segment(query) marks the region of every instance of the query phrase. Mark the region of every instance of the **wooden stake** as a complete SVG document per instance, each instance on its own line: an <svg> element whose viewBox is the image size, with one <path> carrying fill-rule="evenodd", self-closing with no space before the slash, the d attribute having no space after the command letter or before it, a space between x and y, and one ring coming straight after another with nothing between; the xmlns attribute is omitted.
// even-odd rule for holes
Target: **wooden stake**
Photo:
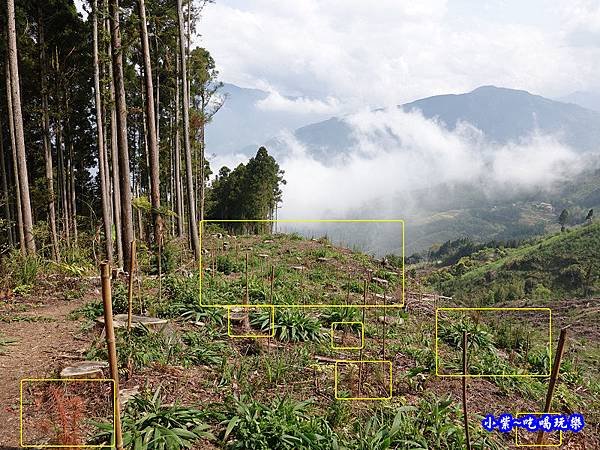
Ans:
<svg viewBox="0 0 600 450"><path fill-rule="evenodd" d="M248 259L249 257L247 252L246 251L245 262L245 304L249 303L249 282L248 263Z"/></svg>
<svg viewBox="0 0 600 450"><path fill-rule="evenodd" d="M132 323L132 308L133 286L134 272L135 268L136 258L136 242L134 239L130 244L130 257L129 276L128 299L128 331L132 330L131 329Z"/></svg>
<svg viewBox="0 0 600 450"><path fill-rule="evenodd" d="M554 362L552 367L552 371L547 393L544 410L544 413L549 413L552 401L553 394L558 380L559 373L561 362L564 352L567 335L567 328L563 328L560 333L559 340L555 357ZM536 444L540 445L544 443L544 431L540 430L537 435Z"/></svg>
<svg viewBox="0 0 600 450"><path fill-rule="evenodd" d="M119 393L119 381L118 368L115 337L113 323L113 319L110 276L110 268L107 262L100 265L101 270L102 292L104 311L105 331L111 377L114 382L114 387L115 415L114 419L115 429L115 441L117 450L123 450L123 445L120 416Z"/></svg>
<svg viewBox="0 0 600 450"><path fill-rule="evenodd" d="M349 305L350 297L350 284L351 280L350 273L348 273L347 287L346 304L347 305Z"/></svg>
<svg viewBox="0 0 600 450"><path fill-rule="evenodd" d="M467 331L463 331L463 347L462 351L463 367L462 390L463 415L467 449L467 450L471 450L470 435L469 430L468 419L467 396L467 352L468 338Z"/></svg>
<svg viewBox="0 0 600 450"><path fill-rule="evenodd" d="M270 289L270 301L272 305L273 303L273 294L274 278L275 274L274 270L274 266L272 263L271 268Z"/></svg>
<svg viewBox="0 0 600 450"><path fill-rule="evenodd" d="M363 365L362 361L363 359L363 348L360 349L359 360L359 393L358 397L360 398L362 395L362 375L363 369L362 371ZM362 318L363 327L364 327L365 317L365 313L367 300L368 282L366 278L364 281L363 299Z"/></svg>
<svg viewBox="0 0 600 450"><path fill-rule="evenodd" d="M385 362L386 356L386 323L387 319L386 310L387 302L386 293L387 289L384 289L384 294L383 321L383 332L382 353L382 360L384 360Z"/></svg>
<svg viewBox="0 0 600 450"><path fill-rule="evenodd" d="M243 325L245 333L250 329L249 317L247 305L249 304L249 285L248 262L248 252L246 252L245 265L245 274L246 288L245 293L244 304L246 305L245 310L244 320Z"/></svg>

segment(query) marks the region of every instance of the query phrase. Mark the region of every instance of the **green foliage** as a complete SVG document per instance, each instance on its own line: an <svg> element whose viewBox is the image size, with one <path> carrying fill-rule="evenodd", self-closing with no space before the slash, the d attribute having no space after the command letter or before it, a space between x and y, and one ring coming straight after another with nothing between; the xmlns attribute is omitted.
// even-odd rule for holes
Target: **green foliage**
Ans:
<svg viewBox="0 0 600 450"><path fill-rule="evenodd" d="M354 421L353 432L348 441L348 448L359 450L425 449L452 450L466 448L465 435L460 419L461 414L459 405L454 404L451 398L440 399L432 395L428 395L415 406L383 407L372 416L365 421L361 420ZM471 435L472 449L485 450L498 450L502 448L494 441L489 433L477 431Z"/></svg>
<svg viewBox="0 0 600 450"><path fill-rule="evenodd" d="M165 294L172 302L186 304L191 304L198 303L199 299L199 283L198 274L196 273L189 277L170 275L165 278L164 283Z"/></svg>
<svg viewBox="0 0 600 450"><path fill-rule="evenodd" d="M17 341L14 339L5 337L3 334L0 334L0 356L4 355L8 352L7 351L6 347L11 344L15 343Z"/></svg>
<svg viewBox="0 0 600 450"><path fill-rule="evenodd" d="M359 321L360 317L360 312L358 308L354 307L340 307L338 308L332 308L323 313L321 317L325 324L330 325L334 322L354 322Z"/></svg>
<svg viewBox="0 0 600 450"><path fill-rule="evenodd" d="M72 277L77 277L81 278L90 270L89 264L81 265L76 263L62 262L61 263L57 263L57 267L60 272Z"/></svg>
<svg viewBox="0 0 600 450"><path fill-rule="evenodd" d="M71 312L69 316L71 319L84 318L90 320L94 320L99 317L102 317L104 312L103 302L101 301L93 301L89 302L77 309Z"/></svg>
<svg viewBox="0 0 600 450"><path fill-rule="evenodd" d="M261 146L255 157L251 158L247 164L239 164L233 171L226 167L221 168L212 185L209 194L209 208L206 215L210 219L268 219L272 217L277 203L281 201L281 192L280 185L286 183L283 179L283 174L274 158L270 156L265 148ZM257 233L270 231L270 224L245 222L246 223L222 223L225 228L240 231L251 231Z"/></svg>
<svg viewBox="0 0 600 450"><path fill-rule="evenodd" d="M213 440L214 436L209 432L209 426L204 423L205 415L201 410L179 405L166 406L162 404L160 397L160 388L152 395L148 392L136 396L128 402L121 421L124 447L138 450L174 450L195 448L196 442L202 439ZM98 444L114 442L113 431L113 424L94 423L102 431L94 437L93 442Z"/></svg>
<svg viewBox="0 0 600 450"><path fill-rule="evenodd" d="M43 259L39 256L33 255L23 255L17 250L13 250L7 259L6 268L12 283L15 287L26 286L30 286L34 285L37 277L41 270L43 270L45 266Z"/></svg>
<svg viewBox="0 0 600 450"><path fill-rule="evenodd" d="M184 250L181 246L181 242L174 239L165 240L161 250L161 269L163 274L169 274L175 271L180 265L182 258L182 254Z"/></svg>
<svg viewBox="0 0 600 450"><path fill-rule="evenodd" d="M263 404L245 397L240 399L234 398L224 402L224 410L219 415L224 430L221 436L225 449L230 450L327 450L338 448L336 436L324 418L309 414L312 401L298 401L288 398L274 399L270 404Z"/></svg>
<svg viewBox="0 0 600 450"><path fill-rule="evenodd" d="M221 365L228 352L225 344L221 342L217 342L213 340L207 340L211 338L205 333L201 334L196 332L187 332L182 335L182 340L188 346L187 351L186 358L189 358L195 365Z"/></svg>
<svg viewBox="0 0 600 450"><path fill-rule="evenodd" d="M316 319L307 315L305 310L295 308L286 310L277 309L275 315L275 337L280 340L286 342L314 341L318 342L325 339L325 335L321 330L321 323ZM251 325L267 332L271 329L271 312L268 310L255 311L250 312L250 321Z"/></svg>
<svg viewBox="0 0 600 450"><path fill-rule="evenodd" d="M491 246L480 251L487 256L480 258L477 253L460 261L457 265L435 271L427 277L427 283L447 295L452 295L458 300L469 301L473 304L488 304L496 302L510 301L527 297L538 299L546 299L573 296L590 296L600 291L600 277L598 277L597 262L600 258L600 223L593 223L571 229L568 233L559 233L512 248L507 248L501 254Z"/></svg>
<svg viewBox="0 0 600 450"><path fill-rule="evenodd" d="M468 336L468 341L469 345L484 350L494 350L494 346L493 337L488 328L482 324L475 324L471 319L462 318L458 320L440 320L438 323L438 335L440 339L455 348L462 349L463 336L463 332L467 330Z"/></svg>
<svg viewBox="0 0 600 450"><path fill-rule="evenodd" d="M235 261L231 256L227 255L219 255L217 258L217 271L218 271L226 275L233 273L240 273L244 271L244 263L241 261Z"/></svg>

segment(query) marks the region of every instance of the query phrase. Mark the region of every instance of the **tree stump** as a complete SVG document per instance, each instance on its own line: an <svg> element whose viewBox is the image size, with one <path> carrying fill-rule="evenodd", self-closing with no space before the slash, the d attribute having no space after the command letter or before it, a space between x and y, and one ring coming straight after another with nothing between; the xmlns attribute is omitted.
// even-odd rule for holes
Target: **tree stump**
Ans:
<svg viewBox="0 0 600 450"><path fill-rule="evenodd" d="M104 377L102 369L105 369L109 367L108 363L103 361L83 361L70 366L63 368L60 373L60 378L67 379L98 379Z"/></svg>

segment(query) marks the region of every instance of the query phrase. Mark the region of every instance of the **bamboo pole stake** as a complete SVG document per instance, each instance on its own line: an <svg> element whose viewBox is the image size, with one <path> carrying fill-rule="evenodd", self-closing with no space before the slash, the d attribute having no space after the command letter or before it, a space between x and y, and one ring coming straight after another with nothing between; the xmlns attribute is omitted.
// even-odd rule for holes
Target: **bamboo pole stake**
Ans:
<svg viewBox="0 0 600 450"><path fill-rule="evenodd" d="M350 297L350 285L351 281L350 272L348 273L347 286L346 303L346 305L349 305Z"/></svg>
<svg viewBox="0 0 600 450"><path fill-rule="evenodd" d="M561 329L556 353L553 365L544 408L544 413L549 413L555 388L558 380L560 367L564 352L567 335L567 327ZM544 431L540 430L537 435L536 444L540 445L544 443Z"/></svg>
<svg viewBox="0 0 600 450"><path fill-rule="evenodd" d="M130 244L130 257L129 276L128 299L128 331L130 331L132 326L132 315L133 287L136 253L136 242L134 239Z"/></svg>
<svg viewBox="0 0 600 450"><path fill-rule="evenodd" d="M110 266L105 262L100 265L101 270L102 292L104 311L105 331L111 377L113 381L115 408L115 415L114 419L115 429L115 442L117 450L123 450L123 444L120 415L119 394L119 379L115 337L113 323L113 319L110 276Z"/></svg>
<svg viewBox="0 0 600 450"><path fill-rule="evenodd" d="M468 422L467 394L467 355L468 335L466 329L463 333L463 347L462 351L463 367L462 390L463 415L467 449L467 450L471 450L470 436Z"/></svg>
<svg viewBox="0 0 600 450"><path fill-rule="evenodd" d="M387 299L386 295L387 289L384 288L384 297L383 302L384 300L383 311L383 331L382 352L382 360L384 360L385 362L386 356L386 331L387 313L386 309L387 303Z"/></svg>
<svg viewBox="0 0 600 450"><path fill-rule="evenodd" d="M272 263L271 268L270 287L270 301L272 305L273 303L273 295L274 279L275 275L274 266Z"/></svg>
<svg viewBox="0 0 600 450"><path fill-rule="evenodd" d="M362 363L363 357L363 350L364 346L360 349L359 360L359 398L362 396L362 383L363 361ZM363 328L364 326L365 318L365 314L367 299L367 290L368 282L366 278L364 281L363 299L362 318Z"/></svg>
<svg viewBox="0 0 600 450"><path fill-rule="evenodd" d="M245 303L248 304L249 302L249 284L248 261L249 259L248 252L246 252L245 261Z"/></svg>
<svg viewBox="0 0 600 450"><path fill-rule="evenodd" d="M245 280L246 282L244 302L245 306L244 323L243 322L244 331L248 331L250 328L249 320L248 309L247 305L249 304L249 285L248 260L249 256L247 251L246 253L245 262Z"/></svg>

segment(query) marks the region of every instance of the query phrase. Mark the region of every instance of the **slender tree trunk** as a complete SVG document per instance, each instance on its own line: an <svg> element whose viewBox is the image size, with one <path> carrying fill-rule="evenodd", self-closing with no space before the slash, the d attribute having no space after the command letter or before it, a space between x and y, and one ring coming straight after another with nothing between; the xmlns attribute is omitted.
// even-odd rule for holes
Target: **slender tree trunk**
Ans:
<svg viewBox="0 0 600 450"><path fill-rule="evenodd" d="M118 263L120 267L124 267L124 249L128 244L123 245L121 211L121 201L120 178L118 154L118 139L117 118L115 96L115 87L112 66L112 45L109 43L109 61L110 83L109 89L111 109L111 159L113 186L113 212L115 227L115 233L117 253Z"/></svg>
<svg viewBox="0 0 600 450"><path fill-rule="evenodd" d="M109 195L107 183L106 162L107 158L104 137L104 128L102 114L102 105L100 87L100 75L98 49L98 4L97 0L93 0L92 5L93 37L93 53L94 75L95 104L96 110L97 139L99 156L99 173L101 194L102 212L104 228L105 242L105 249L108 262L112 264L113 257L112 236L109 203Z"/></svg>
<svg viewBox="0 0 600 450"><path fill-rule="evenodd" d="M187 15L186 19L187 25L186 44L186 48L185 57L181 57L186 59L186 65L189 60L190 56L191 40L191 32L192 34L191 25L191 18L192 4L192 0L188 0L187 5ZM192 91L191 90L191 79L189 71L189 68L186 69L187 85L188 92ZM190 100L188 99L188 105Z"/></svg>
<svg viewBox="0 0 600 450"><path fill-rule="evenodd" d="M67 117L67 124L65 136L65 143L68 143L68 173L69 177L68 182L68 204L70 212L70 218L73 232L74 244L77 245L78 241L76 198L75 186L74 151L73 139L70 118ZM65 109L68 115L69 107L68 96Z"/></svg>
<svg viewBox="0 0 600 450"><path fill-rule="evenodd" d="M105 13L104 30L108 37L107 52L108 56L107 61L107 69L109 80L110 129L110 152L112 179L113 218L115 229L115 239L117 254L117 260L119 267L124 267L123 251L122 228L121 224L120 183L118 160L116 104L115 99L115 87L113 75L112 55L111 32L109 17L109 9L108 0L103 0L103 9Z"/></svg>
<svg viewBox="0 0 600 450"><path fill-rule="evenodd" d="M204 100L203 102L201 114L200 137L200 200L200 221L204 220L205 210L205 167L204 163L205 159L205 113Z"/></svg>
<svg viewBox="0 0 600 450"><path fill-rule="evenodd" d="M192 247L196 260L200 259L200 246L198 234L198 227L196 221L196 214L191 152L189 128L189 104L190 100L188 87L184 27L184 22L182 6L182 0L177 0L180 38L180 48L182 67L181 73L182 75L183 97L183 119L184 145L188 194L189 215L190 223L190 232Z"/></svg>
<svg viewBox="0 0 600 450"><path fill-rule="evenodd" d="M48 192L48 215L53 256L56 262L61 262L60 253L56 225L55 197L54 188L54 179L52 153L50 139L50 128L48 98L47 61L46 56L44 18L40 7L39 12L39 36L40 54L41 76L42 100L42 114L43 144L45 160L45 169L46 181Z"/></svg>
<svg viewBox="0 0 600 450"><path fill-rule="evenodd" d="M142 113L136 123L136 143L137 157L135 158L138 162L133 168L132 178L134 197L139 198L143 195L144 181L146 184L146 192L148 191L150 182L149 177L149 165L148 146L146 138L146 122L144 113ZM134 213L136 217L139 236L139 240L143 241L146 239L145 234L145 229L143 225L142 212L140 208L135 208ZM142 82L140 87L141 99L142 106L145 101L145 86L142 79L140 78ZM141 162L142 155L146 158L146 173L144 178L143 168Z"/></svg>
<svg viewBox="0 0 600 450"><path fill-rule="evenodd" d="M17 47L14 0L7 0L8 44L8 56L11 82L11 86L15 135L21 199L25 243L28 254L36 254L36 248L33 233L33 225L30 199L28 174L25 148L25 144L22 113L21 108Z"/></svg>
<svg viewBox="0 0 600 450"><path fill-rule="evenodd" d="M160 187L158 133L157 124L158 117L155 113L155 107L151 63L144 0L138 0L138 5L140 20L140 29L141 43L143 58L146 97L145 102L147 134L146 139L149 158L150 186L150 195L152 207L152 213L154 228L154 238L156 245L161 246L162 226L162 219L160 213Z"/></svg>
<svg viewBox="0 0 600 450"><path fill-rule="evenodd" d="M181 159L180 144L181 140L180 135L180 83L179 79L181 71L180 64L180 56L177 54L177 75L175 101L175 143L174 147L175 151L174 160L174 169L175 173L174 177L175 183L176 210L177 218L177 232L179 237L182 237L184 233L184 229L185 217L183 203L183 189L181 181Z"/></svg>
<svg viewBox="0 0 600 450"><path fill-rule="evenodd" d="M12 93L11 82L8 64L6 66L6 80L7 102L7 106L9 121L9 130L12 154L12 163L16 202L15 203L15 214L17 218L17 228L19 240L20 250L23 255L26 253L25 236L23 227L22 214L21 198L19 177L14 124L14 118L12 114L13 107L12 104Z"/></svg>
<svg viewBox="0 0 600 450"><path fill-rule="evenodd" d="M2 200L4 204L5 216L8 226L8 242L10 247L14 247L14 239L10 208L9 199L8 182L5 153L3 127L1 120L0 123L0 173L2 185Z"/></svg>
<svg viewBox="0 0 600 450"><path fill-rule="evenodd" d="M130 181L129 157L127 137L127 115L125 89L123 75L123 58L121 44L118 0L109 0L112 49L113 75L115 86L115 93L117 128L117 135L119 162L119 174L121 202L121 211L123 255L124 261L130 261L130 251L129 246L125 243L130 243L134 238L132 215L132 199Z"/></svg>
<svg viewBox="0 0 600 450"><path fill-rule="evenodd" d="M65 156L63 136L63 132L62 109L59 113L59 120L57 126L57 135L56 133L57 145L58 173L58 182L61 204L63 223L63 231L64 231L67 244L70 248L71 243L70 238L70 222L69 209L67 199L67 173L65 161Z"/></svg>

